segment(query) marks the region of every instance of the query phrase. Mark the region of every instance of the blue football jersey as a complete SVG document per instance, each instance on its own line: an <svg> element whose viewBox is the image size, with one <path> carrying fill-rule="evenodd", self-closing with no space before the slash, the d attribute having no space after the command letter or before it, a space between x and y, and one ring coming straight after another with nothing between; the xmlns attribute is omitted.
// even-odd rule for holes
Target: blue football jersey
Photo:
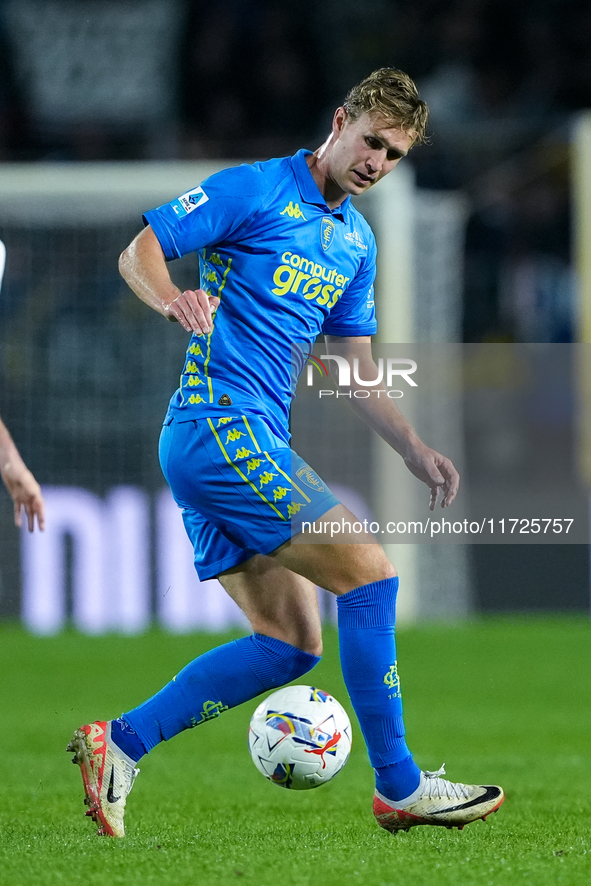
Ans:
<svg viewBox="0 0 591 886"><path fill-rule="evenodd" d="M209 295L221 298L210 335L193 335L189 344L179 386L169 405L178 420L239 413L265 415L277 433L287 440L290 403L294 393L293 352L305 355L321 332L338 336L364 336L376 333L373 291L376 259L375 239L369 225L347 198L334 211L328 208L305 162L309 151L301 150L294 156L226 169L171 202L147 213L143 220L153 228L168 261L194 251L199 253L201 286Z"/></svg>

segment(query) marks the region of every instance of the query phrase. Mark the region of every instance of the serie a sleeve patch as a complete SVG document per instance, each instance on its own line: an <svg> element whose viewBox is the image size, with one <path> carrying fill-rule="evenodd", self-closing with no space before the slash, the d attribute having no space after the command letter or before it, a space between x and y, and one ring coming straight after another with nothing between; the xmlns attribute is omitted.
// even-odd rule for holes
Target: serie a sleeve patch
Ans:
<svg viewBox="0 0 591 886"><path fill-rule="evenodd" d="M210 199L201 186L198 186L182 195L177 199L172 201L170 205L178 218L182 218L207 202Z"/></svg>

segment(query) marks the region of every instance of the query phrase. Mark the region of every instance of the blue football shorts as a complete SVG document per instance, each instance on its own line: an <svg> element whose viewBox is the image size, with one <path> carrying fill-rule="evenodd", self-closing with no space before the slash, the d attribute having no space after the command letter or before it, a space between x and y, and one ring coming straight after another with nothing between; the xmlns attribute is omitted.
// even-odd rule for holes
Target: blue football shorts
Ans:
<svg viewBox="0 0 591 886"><path fill-rule="evenodd" d="M181 421L168 414L160 438L160 463L175 500L182 510L184 525L194 548L196 569L201 580L210 579L259 553L268 554L300 532L303 521L313 522L340 503L324 482L271 428L263 417L250 415L215 417Z"/></svg>

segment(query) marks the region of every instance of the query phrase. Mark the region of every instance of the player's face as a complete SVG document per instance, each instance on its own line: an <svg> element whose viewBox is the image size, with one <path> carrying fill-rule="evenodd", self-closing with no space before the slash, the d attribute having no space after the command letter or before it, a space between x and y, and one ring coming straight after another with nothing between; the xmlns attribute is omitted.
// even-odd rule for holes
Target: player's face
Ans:
<svg viewBox="0 0 591 886"><path fill-rule="evenodd" d="M333 123L333 139L329 165L329 177L342 191L353 196L363 193L388 174L409 151L415 138L415 134L394 126L379 115L365 113L356 120L350 120L342 107L336 111Z"/></svg>

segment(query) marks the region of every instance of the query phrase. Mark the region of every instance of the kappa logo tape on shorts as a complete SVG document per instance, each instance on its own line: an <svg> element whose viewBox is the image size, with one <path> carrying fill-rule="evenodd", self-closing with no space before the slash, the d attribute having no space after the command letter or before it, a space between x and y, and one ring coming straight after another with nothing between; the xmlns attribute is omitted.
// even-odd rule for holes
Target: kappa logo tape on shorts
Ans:
<svg viewBox="0 0 591 886"><path fill-rule="evenodd" d="M195 552L195 563L201 579L213 577L256 553L269 553L300 532L302 520L313 522L339 503L325 483L284 441L277 437L262 416L231 415L180 422L170 417L162 430L160 450L161 464L176 501L183 510L183 518Z"/></svg>

